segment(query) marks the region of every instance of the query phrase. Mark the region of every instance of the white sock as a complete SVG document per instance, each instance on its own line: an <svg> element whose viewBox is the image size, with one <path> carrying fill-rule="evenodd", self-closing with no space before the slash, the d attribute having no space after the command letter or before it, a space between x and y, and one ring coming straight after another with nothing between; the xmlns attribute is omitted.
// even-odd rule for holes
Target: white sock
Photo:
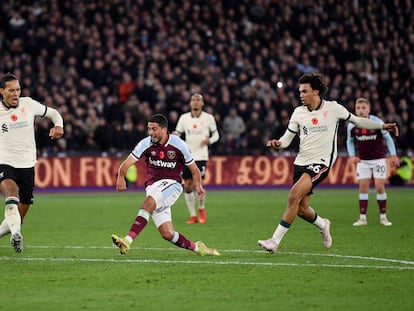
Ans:
<svg viewBox="0 0 414 311"><path fill-rule="evenodd" d="M179 235L175 230L173 238L170 242L172 242L174 244L178 241L179 237Z"/></svg>
<svg viewBox="0 0 414 311"><path fill-rule="evenodd" d="M4 212L5 218L9 227L11 234L13 234L17 232L20 232L21 226L21 217L18 208L19 203L19 199L15 197L7 197L5 201L5 210Z"/></svg>
<svg viewBox="0 0 414 311"><path fill-rule="evenodd" d="M8 225L6 219L3 219L2 223L0 225L0 237L2 237L10 233L10 230Z"/></svg>
<svg viewBox="0 0 414 311"><path fill-rule="evenodd" d="M274 233L272 237L274 241L278 244L280 244L281 241L284 236L289 229L289 228L283 226L279 224L274 232Z"/></svg>
<svg viewBox="0 0 414 311"><path fill-rule="evenodd" d="M198 200L198 209L204 209L205 207L205 195L204 198Z"/></svg>
<svg viewBox="0 0 414 311"><path fill-rule="evenodd" d="M187 206L190 213L190 216L196 216L195 203L195 196L193 192L188 193L186 192L185 191L184 195Z"/></svg>
<svg viewBox="0 0 414 311"><path fill-rule="evenodd" d="M139 209L138 215L136 216L140 216L144 218L145 218L148 222L151 215L147 211L143 209Z"/></svg>
<svg viewBox="0 0 414 311"><path fill-rule="evenodd" d="M366 216L368 215L364 214L360 214L360 220L365 221L367 220L367 217Z"/></svg>
<svg viewBox="0 0 414 311"><path fill-rule="evenodd" d="M385 193L381 194L377 193L376 195L376 199L379 200L387 200L387 194Z"/></svg>
<svg viewBox="0 0 414 311"><path fill-rule="evenodd" d="M323 218L321 218L318 214L316 218L316 220L312 223L321 230L325 228L325 222Z"/></svg>

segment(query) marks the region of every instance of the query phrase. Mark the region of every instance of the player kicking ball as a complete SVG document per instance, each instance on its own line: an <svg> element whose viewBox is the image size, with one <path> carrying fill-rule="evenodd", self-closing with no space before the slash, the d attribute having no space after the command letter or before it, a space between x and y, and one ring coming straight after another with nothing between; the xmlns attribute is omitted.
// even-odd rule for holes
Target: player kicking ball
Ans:
<svg viewBox="0 0 414 311"><path fill-rule="evenodd" d="M171 215L171 208L183 191L181 183L181 173L185 164L192 173L195 184L195 188L199 197L204 197L205 191L201 182L201 174L186 143L179 136L168 134L168 122L165 116L160 114L154 114L148 120L147 128L149 136L141 140L127 158L120 165L116 182L116 191L126 191L125 175L129 167L141 159L145 160L147 168L147 178L145 185L146 197L142 203L138 213L127 235L123 237L113 234L111 237L114 245L118 247L121 254L126 254L130 248L133 242L146 226L151 216L162 237L176 246L195 252L202 256L208 255L217 256L221 255L216 249L207 247L202 241L193 242L180 233L174 230Z"/></svg>

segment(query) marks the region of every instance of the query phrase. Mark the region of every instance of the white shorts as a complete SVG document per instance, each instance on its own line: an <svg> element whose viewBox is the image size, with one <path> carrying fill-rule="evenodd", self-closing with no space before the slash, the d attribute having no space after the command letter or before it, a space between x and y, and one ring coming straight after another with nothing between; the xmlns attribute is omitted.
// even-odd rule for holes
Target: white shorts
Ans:
<svg viewBox="0 0 414 311"><path fill-rule="evenodd" d="M152 214L152 218L157 228L162 224L167 221L172 221L171 212L171 207L176 201L182 193L183 189L182 185L176 181L171 179L164 179L158 181L151 185L146 188L146 197L150 196L153 197L156 203L156 207Z"/></svg>
<svg viewBox="0 0 414 311"><path fill-rule="evenodd" d="M357 177L358 180L365 179L370 179L373 177L376 179L386 179L387 175L387 163L385 158L381 159L367 160L362 160L358 162L356 167Z"/></svg>

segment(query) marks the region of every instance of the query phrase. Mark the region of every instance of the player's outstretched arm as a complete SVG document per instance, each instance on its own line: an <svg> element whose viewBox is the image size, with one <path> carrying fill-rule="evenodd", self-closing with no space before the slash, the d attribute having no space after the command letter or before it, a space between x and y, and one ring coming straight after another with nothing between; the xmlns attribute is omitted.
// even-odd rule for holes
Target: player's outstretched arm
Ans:
<svg viewBox="0 0 414 311"><path fill-rule="evenodd" d="M396 123L385 123L382 125L382 129L389 131L389 132L393 132L395 136L399 136L399 131L398 127Z"/></svg>
<svg viewBox="0 0 414 311"><path fill-rule="evenodd" d="M296 134L288 129L287 129L283 135L278 139L272 139L267 141L266 144L267 147L271 147L275 149L282 149L288 147L296 135Z"/></svg>
<svg viewBox="0 0 414 311"><path fill-rule="evenodd" d="M273 147L271 148L278 149L280 147L281 143L279 140L275 139L271 139L266 142L266 146L269 147Z"/></svg>
<svg viewBox="0 0 414 311"><path fill-rule="evenodd" d="M52 140L57 139L63 136L64 132L64 131L63 127L59 126L55 126L50 129L49 136Z"/></svg>
<svg viewBox="0 0 414 311"><path fill-rule="evenodd" d="M351 114L348 120L357 126L361 128L363 128L375 130L380 129L392 132L398 137L399 133L398 127L396 123L379 123L364 117L359 117L352 114Z"/></svg>

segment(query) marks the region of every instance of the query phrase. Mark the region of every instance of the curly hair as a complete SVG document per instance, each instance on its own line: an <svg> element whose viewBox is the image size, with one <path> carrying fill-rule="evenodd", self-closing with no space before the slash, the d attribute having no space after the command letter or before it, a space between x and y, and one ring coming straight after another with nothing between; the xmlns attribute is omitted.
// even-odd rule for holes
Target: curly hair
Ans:
<svg viewBox="0 0 414 311"><path fill-rule="evenodd" d="M327 85L323 82L323 76L320 74L311 73L313 74L306 74L302 75L299 79L299 83L302 84L310 84L311 88L314 90L318 90L320 95L322 95L326 93L328 89Z"/></svg>

